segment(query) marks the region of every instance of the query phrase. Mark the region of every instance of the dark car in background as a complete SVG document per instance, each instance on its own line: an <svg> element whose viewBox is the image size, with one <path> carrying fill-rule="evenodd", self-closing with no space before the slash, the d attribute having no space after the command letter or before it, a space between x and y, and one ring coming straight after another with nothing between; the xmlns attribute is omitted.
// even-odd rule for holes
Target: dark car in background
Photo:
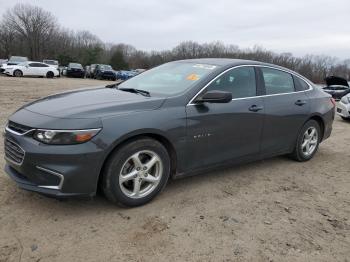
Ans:
<svg viewBox="0 0 350 262"><path fill-rule="evenodd" d="M324 91L332 96L334 99L339 100L344 96L350 93L350 88L348 83L346 79L340 77L334 76L330 76L324 79L327 85L326 87L323 87L323 91Z"/></svg>
<svg viewBox="0 0 350 262"><path fill-rule="evenodd" d="M84 196L94 196L99 184L109 201L128 206L138 206L148 202L161 192L169 179L200 173L214 168L286 154L300 162L310 160L316 153L320 143L330 136L335 112L335 100L301 75L285 68L260 62L230 59L194 59L167 63L142 73L122 83L85 90L78 90L50 96L28 104L22 107L9 117L4 136L6 165L5 170L21 188L57 197Z"/></svg>
<svg viewBox="0 0 350 262"><path fill-rule="evenodd" d="M84 78L85 76L85 72L82 65L78 63L69 63L67 68L66 71L66 76L69 77L73 77Z"/></svg>
<svg viewBox="0 0 350 262"><path fill-rule="evenodd" d="M120 70L118 71L116 71L116 75L117 79L122 80L124 81L129 79L139 74L137 71Z"/></svg>
<svg viewBox="0 0 350 262"><path fill-rule="evenodd" d="M115 81L117 78L116 74L112 67L110 65L98 64L94 70L94 78L96 79L100 79L100 80L104 79L111 80Z"/></svg>

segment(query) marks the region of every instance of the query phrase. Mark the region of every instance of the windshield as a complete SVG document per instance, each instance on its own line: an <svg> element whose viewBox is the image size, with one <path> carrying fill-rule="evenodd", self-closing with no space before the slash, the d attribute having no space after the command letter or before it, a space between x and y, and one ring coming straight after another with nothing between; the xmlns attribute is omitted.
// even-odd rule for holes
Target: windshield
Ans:
<svg viewBox="0 0 350 262"><path fill-rule="evenodd" d="M70 62L69 67L78 68L82 68L82 65L77 63L71 63Z"/></svg>
<svg viewBox="0 0 350 262"><path fill-rule="evenodd" d="M198 64L186 62L177 62L175 63L167 63L147 71L132 78L126 81L119 85L119 88L131 88L138 89L161 94L171 95L175 94L180 93L189 88L193 84L200 79L206 76L213 71L217 67L216 65L202 64Z"/></svg>

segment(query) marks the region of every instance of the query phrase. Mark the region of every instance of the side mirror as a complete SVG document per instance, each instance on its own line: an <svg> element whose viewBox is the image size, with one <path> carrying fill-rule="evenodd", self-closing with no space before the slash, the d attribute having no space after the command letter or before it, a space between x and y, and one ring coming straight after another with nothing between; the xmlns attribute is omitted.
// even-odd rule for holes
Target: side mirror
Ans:
<svg viewBox="0 0 350 262"><path fill-rule="evenodd" d="M205 102L212 103L227 103L231 101L232 99L232 93L230 92L221 91L217 90L211 90L213 91L209 91L206 93L200 98L195 101L199 103Z"/></svg>

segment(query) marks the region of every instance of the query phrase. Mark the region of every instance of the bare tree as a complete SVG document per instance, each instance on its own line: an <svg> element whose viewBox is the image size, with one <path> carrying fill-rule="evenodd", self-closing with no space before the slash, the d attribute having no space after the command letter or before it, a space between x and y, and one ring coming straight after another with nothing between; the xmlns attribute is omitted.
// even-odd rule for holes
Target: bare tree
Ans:
<svg viewBox="0 0 350 262"><path fill-rule="evenodd" d="M18 39L23 41L29 49L29 56L33 59L37 59L41 58L43 49L46 41L48 41L55 30L55 26L57 23L56 19L50 12L46 11L39 7L26 4L16 4L13 8L8 10L5 14L3 18L3 23L5 27L12 32L18 35Z"/></svg>

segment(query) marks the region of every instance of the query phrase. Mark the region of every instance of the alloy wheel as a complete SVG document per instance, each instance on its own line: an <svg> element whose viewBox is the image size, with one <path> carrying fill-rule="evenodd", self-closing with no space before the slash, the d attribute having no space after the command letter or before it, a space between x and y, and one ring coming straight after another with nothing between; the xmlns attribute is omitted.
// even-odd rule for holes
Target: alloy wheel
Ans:
<svg viewBox="0 0 350 262"><path fill-rule="evenodd" d="M123 193L127 196L131 198L142 198L148 195L156 189L162 177L163 173L163 166L161 158L154 152L149 150L142 150L144 151L139 151L127 159L123 165L119 177L119 185Z"/></svg>
<svg viewBox="0 0 350 262"><path fill-rule="evenodd" d="M318 141L318 133L316 128L314 127L309 127L305 132L303 136L303 138L301 146L302 151L305 156L309 156L312 155L317 147Z"/></svg>

